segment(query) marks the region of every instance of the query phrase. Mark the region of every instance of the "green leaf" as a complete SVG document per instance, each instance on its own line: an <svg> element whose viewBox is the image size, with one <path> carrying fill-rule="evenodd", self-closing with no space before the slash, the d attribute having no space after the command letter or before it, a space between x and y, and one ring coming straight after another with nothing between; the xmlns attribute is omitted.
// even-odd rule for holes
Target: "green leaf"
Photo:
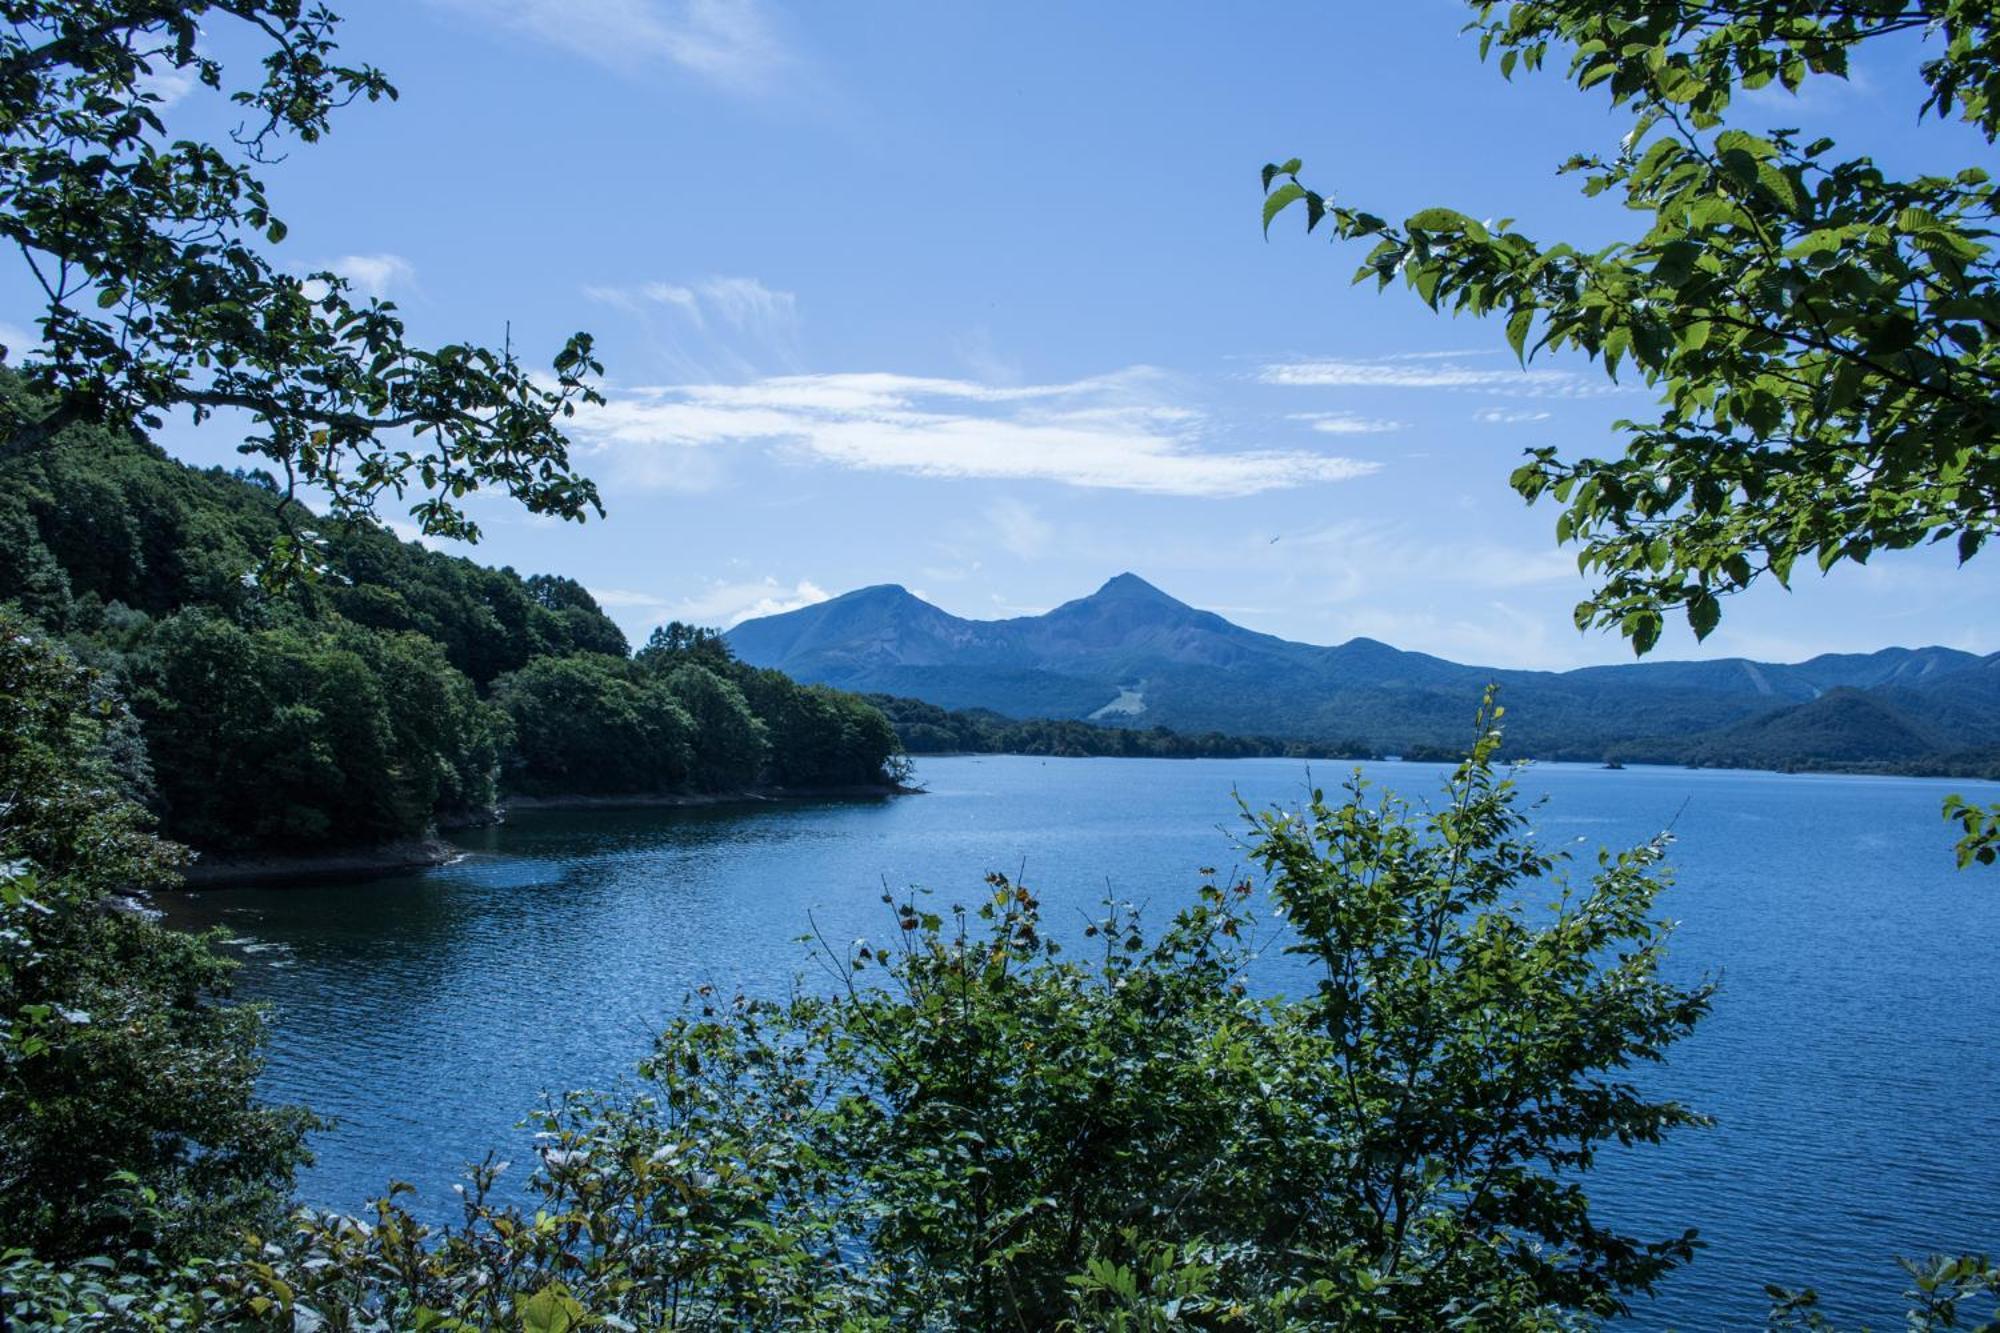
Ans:
<svg viewBox="0 0 2000 1333"><path fill-rule="evenodd" d="M1422 210L1408 218L1406 225L1410 230L1453 232L1464 230L1469 219L1464 214L1452 209L1437 207Z"/></svg>
<svg viewBox="0 0 2000 1333"><path fill-rule="evenodd" d="M1263 229L1266 236L1275 217L1287 207L1305 196L1306 190L1296 182L1288 182L1266 197L1263 208Z"/></svg>
<svg viewBox="0 0 2000 1333"><path fill-rule="evenodd" d="M1688 619L1698 641L1703 640L1718 626L1721 614L1720 599L1704 592L1688 603Z"/></svg>
<svg viewBox="0 0 2000 1333"><path fill-rule="evenodd" d="M1526 338L1532 326L1536 312L1533 307L1524 307L1517 310L1509 319L1506 328L1506 339L1518 358L1526 360Z"/></svg>
<svg viewBox="0 0 2000 1333"><path fill-rule="evenodd" d="M1293 175L1301 169L1302 165L1301 159L1294 157L1281 164L1268 162L1262 169L1262 187L1268 194L1273 179L1279 175Z"/></svg>
<svg viewBox="0 0 2000 1333"><path fill-rule="evenodd" d="M515 1306L523 1333L568 1333L580 1327L588 1312L558 1283L550 1283Z"/></svg>

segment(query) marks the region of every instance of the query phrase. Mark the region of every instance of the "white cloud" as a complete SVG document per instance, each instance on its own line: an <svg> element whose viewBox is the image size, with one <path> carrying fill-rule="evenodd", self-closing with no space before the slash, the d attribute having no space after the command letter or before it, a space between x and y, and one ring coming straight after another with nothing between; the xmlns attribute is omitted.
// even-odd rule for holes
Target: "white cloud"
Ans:
<svg viewBox="0 0 2000 1333"><path fill-rule="evenodd" d="M560 48L625 74L640 75L663 64L677 67L735 92L760 93L777 86L779 75L794 63L757 0L432 0L437 3L501 24L549 46Z"/></svg>
<svg viewBox="0 0 2000 1333"><path fill-rule="evenodd" d="M586 298L638 317L646 326L659 351L675 366L674 373L692 378L726 378L796 365L800 319L795 293L768 287L755 277L711 276L687 283L652 281L628 285L588 285L581 289Z"/></svg>
<svg viewBox="0 0 2000 1333"><path fill-rule="evenodd" d="M711 316L742 333L770 339L794 337L800 324L795 293L770 288L754 277L710 276L685 285L655 280L631 286L587 285L581 290L588 299L641 315L658 306L677 311L702 328Z"/></svg>
<svg viewBox="0 0 2000 1333"><path fill-rule="evenodd" d="M0 321L0 346L6 347L8 362L18 365L24 357L40 347L41 335L37 329L21 326L8 321Z"/></svg>
<svg viewBox="0 0 2000 1333"><path fill-rule="evenodd" d="M328 267L367 296L380 299L397 287L415 287L416 270L409 261L395 254L379 253L367 255L348 255L333 261Z"/></svg>
<svg viewBox="0 0 2000 1333"><path fill-rule="evenodd" d="M1265 384L1296 387L1368 388L1467 390L1516 397L1589 397L1621 392L1619 385L1566 371L1546 369L1488 369L1468 366L1444 359L1426 360L1405 357L1368 360L1315 359L1266 364L1256 377Z"/></svg>
<svg viewBox="0 0 2000 1333"><path fill-rule="evenodd" d="M697 284L700 302L740 331L762 337L789 336L796 331L798 323L797 304L793 293L769 289L753 277L714 277ZM679 303L690 303L694 294L678 288L665 288L671 295L666 298Z"/></svg>
<svg viewBox="0 0 2000 1333"><path fill-rule="evenodd" d="M380 523L401 541L413 543L431 550L449 550L449 544L424 532L420 526L412 520L392 517L379 518Z"/></svg>
<svg viewBox="0 0 2000 1333"><path fill-rule="evenodd" d="M963 380L870 373L776 376L747 383L638 388L578 416L577 431L637 480L659 475L704 446L766 444L851 469L937 477L1054 481L1063 485L1181 496L1242 496L1364 476L1380 465L1301 449L1222 452L1205 447L1205 419L1197 409L1163 399L1163 376L1144 367L1075 382L1000 388Z"/></svg>
<svg viewBox="0 0 2000 1333"><path fill-rule="evenodd" d="M1020 558L1033 559L1042 556L1049 548L1054 532L1052 526L1040 518L1033 508L1017 500L1005 497L988 506L986 514L1002 547Z"/></svg>
<svg viewBox="0 0 2000 1333"><path fill-rule="evenodd" d="M1535 423L1551 419L1552 413L1546 410L1512 409L1489 407L1477 411L1473 418L1481 423L1498 425Z"/></svg>
<svg viewBox="0 0 2000 1333"><path fill-rule="evenodd" d="M729 628L745 620L794 610L826 601L831 594L811 581L800 579L789 587L770 575L756 581L716 581L692 597L674 599L646 592L614 588L590 589L591 595L607 610L636 612L648 628L675 620L698 625Z"/></svg>
<svg viewBox="0 0 2000 1333"><path fill-rule="evenodd" d="M1288 419L1308 423L1313 430L1327 434L1348 435L1391 433L1408 429L1408 423L1396 420L1369 418L1346 412L1292 413Z"/></svg>
<svg viewBox="0 0 2000 1333"><path fill-rule="evenodd" d="M646 284L640 290L646 299L659 304L679 309L689 316L699 327L703 322L699 297L692 288L665 283L655 282Z"/></svg>
<svg viewBox="0 0 2000 1333"><path fill-rule="evenodd" d="M1424 583L1488 589L1507 589L1577 581L1575 554L1552 546L1521 549L1479 540L1439 540L1412 533L1400 524L1376 521L1349 521L1287 539L1290 546L1325 552L1334 567L1354 573L1348 596L1379 590L1383 571L1393 571L1398 584Z"/></svg>
<svg viewBox="0 0 2000 1333"><path fill-rule="evenodd" d="M194 68L175 66L169 57L163 54L147 58L147 71L135 81L135 90L143 95L149 94L157 99L154 103L155 112L162 111L182 101L199 84Z"/></svg>

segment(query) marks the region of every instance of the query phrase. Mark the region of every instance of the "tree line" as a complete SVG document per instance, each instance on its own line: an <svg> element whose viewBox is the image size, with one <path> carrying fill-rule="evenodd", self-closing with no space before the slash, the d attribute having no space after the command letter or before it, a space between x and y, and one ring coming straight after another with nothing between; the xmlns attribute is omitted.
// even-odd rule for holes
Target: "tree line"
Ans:
<svg viewBox="0 0 2000 1333"><path fill-rule="evenodd" d="M302 851L415 837L442 820L479 816L506 793L600 796L731 792L754 788L882 785L899 748L889 724L862 699L736 663L717 637L664 631L637 656L581 584L561 577L520 575L426 549L363 519L279 518L277 487L264 474L188 469L131 432L73 424L40 447L0 460L0 597L65 644L132 707L119 758L121 779L158 818L164 835L208 852ZM273 568L273 551L303 542L315 571L308 577ZM0 396L28 392L10 376Z"/></svg>
<svg viewBox="0 0 2000 1333"><path fill-rule="evenodd" d="M1058 757L1240 758L1245 757L1378 758L1359 742L1323 743L1228 735L1220 732L1185 733L1158 726L1147 728L1106 725L1071 719L1011 718L988 709L949 710L920 700L881 694L865 696L890 721L904 749L911 754L1007 754Z"/></svg>

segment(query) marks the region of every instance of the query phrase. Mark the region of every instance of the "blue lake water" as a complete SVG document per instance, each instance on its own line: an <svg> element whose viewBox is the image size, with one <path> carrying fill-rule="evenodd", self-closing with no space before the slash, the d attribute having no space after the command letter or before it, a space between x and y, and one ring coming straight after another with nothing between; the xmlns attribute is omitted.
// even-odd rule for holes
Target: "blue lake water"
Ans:
<svg viewBox="0 0 2000 1333"><path fill-rule="evenodd" d="M518 814L503 827L464 834L465 860L428 873L357 883L202 891L170 904L176 923L227 926L242 939L242 993L274 1004L276 1032L266 1091L337 1117L300 1189L308 1203L356 1209L394 1177L411 1181L442 1209L461 1165L491 1149L525 1160L520 1118L548 1090L618 1084L693 984L778 993L805 972L808 916L834 941L892 934L882 887L929 886L941 901L977 902L987 870L1024 873L1057 923L1113 894L1168 910L1190 895L1198 867L1239 865L1235 790L1253 804L1296 802L1307 786L1307 766L1293 760L1056 760L970 756L922 761L925 795L874 801L677 810ZM1716 1127L1604 1161L1590 1189L1606 1219L1649 1235L1696 1227L1710 1246L1631 1321L1638 1328L1712 1329L1760 1324L1765 1282L1816 1286L1840 1320L1900 1323L1898 1253L2000 1249L2000 872L1954 872L1938 805L1949 790L2000 801L2000 786L1901 779L1552 765L1529 769L1523 787L1550 800L1534 817L1547 845L1626 846L1674 822L1673 969L1682 980L1719 972L1723 986L1711 1018L1647 1083L1716 1117ZM1440 766L1370 764L1370 776L1413 796L1437 789ZM1350 766L1322 762L1312 776L1334 786Z"/></svg>

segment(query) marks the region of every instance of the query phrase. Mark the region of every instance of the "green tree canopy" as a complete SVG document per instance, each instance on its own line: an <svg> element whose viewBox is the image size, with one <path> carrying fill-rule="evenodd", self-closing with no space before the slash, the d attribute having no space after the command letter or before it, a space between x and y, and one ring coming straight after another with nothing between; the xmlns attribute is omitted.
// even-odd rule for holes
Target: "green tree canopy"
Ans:
<svg viewBox="0 0 2000 1333"><path fill-rule="evenodd" d="M107 1248L172 1257L220 1252L247 1225L269 1225L280 1219L311 1118L296 1109L266 1106L255 1096L263 1025L255 1008L223 1005L233 965L213 953L210 940L164 927L135 910L113 910L112 896L172 880L181 852L148 834L144 814L128 797L106 746L123 713L103 681L8 610L0 609L0 1249L26 1244L46 1259L75 1258Z"/></svg>
<svg viewBox="0 0 2000 1333"><path fill-rule="evenodd" d="M676 792L686 785L694 765L695 722L661 681L636 673L626 661L593 654L538 658L495 683L494 700L509 715L513 733L506 778L514 789L531 794L644 794Z"/></svg>
<svg viewBox="0 0 2000 1333"><path fill-rule="evenodd" d="M539 1154L526 1209L497 1198L491 1165L473 1172L462 1226L431 1231L391 1196L369 1222L304 1214L288 1238L184 1291L182 1306L218 1292L288 1328L298 1305L335 1328L560 1328L587 1315L610 1328L1037 1329L1549 1329L1590 1327L1688 1257L1692 1237L1627 1235L1592 1210L1581 1183L1603 1143L1649 1142L1700 1117L1640 1089L1627 1067L1661 1057L1705 1012L1710 989L1661 979L1666 929L1656 918L1664 840L1596 858L1574 879L1536 848L1489 734L1428 811L1364 787L1255 819L1251 847L1310 979L1296 998L1259 997L1243 981L1275 927L1251 916L1252 884L1209 877L1157 934L1125 903L1081 923L1047 921L1031 887L996 874L966 908L885 893L882 937L821 949L833 989L760 1000L700 988L659 1038L635 1095L570 1094L534 1118ZM78 1291L22 1264L11 1278L33 1312L76 1308Z"/></svg>
<svg viewBox="0 0 2000 1333"><path fill-rule="evenodd" d="M1786 587L1801 560L1823 571L1885 551L1949 541L1963 564L2000 528L2000 272L1993 243L1997 189L1979 161L1951 174L1899 178L1868 157L1844 157L1830 138L1740 125L1736 95L1777 84L1795 93L1813 79L1846 77L1856 48L1904 33L1926 39L1917 116L1964 123L1990 148L2000 134L2000 9L1977 0L1467 0L1481 51L1507 77L1558 61L1577 88L1604 97L1629 120L1615 150L1578 154L1563 165L1587 195L1614 197L1641 223L1630 238L1596 249L1538 239L1447 206L1427 207L1396 223L1305 184L1298 158L1264 167L1264 228L1296 204L1310 233L1324 226L1336 240L1373 243L1354 280L1405 284L1433 309L1503 318L1507 342L1524 362L1543 351L1581 351L1614 377L1627 365L1660 393L1656 415L1621 421L1623 455L1566 459L1554 447L1535 448L1512 482L1526 500L1555 499L1557 541L1579 544L1579 565L1597 585L1574 612L1578 627L1615 627L1643 655L1677 610L1700 639L1719 624L1724 599L1768 576ZM1945 813L1961 824L1960 865L2000 857L2000 810L1952 800Z"/></svg>
<svg viewBox="0 0 2000 1333"><path fill-rule="evenodd" d="M314 144L346 105L396 96L380 70L340 62L334 12L306 0L7 0L0 4L0 232L42 297L38 342L21 367L47 400L14 399L2 421L9 451L34 446L74 420L156 424L167 410L188 410L197 421L228 408L248 413L256 431L242 447L277 465L287 499L302 482L324 491L337 513L368 512L382 494L420 496L411 510L427 533L472 540L479 530L457 501L482 486L501 486L530 510L576 520L601 507L593 485L573 472L562 425L580 403L597 401L590 338L578 333L555 355L552 376L531 375L508 342L498 349L468 344L427 347L411 341L392 303L359 300L338 273L288 273L266 255L286 232L256 171L292 144ZM227 144L172 135L157 80L175 73L240 106L246 121ZM210 52L243 40L263 47L255 78L235 84Z"/></svg>
<svg viewBox="0 0 2000 1333"><path fill-rule="evenodd" d="M1962 120L1990 145L2000 131L2000 11L1979 0L1468 0L1481 51L1507 76L1559 62L1572 82L1626 113L1627 132L1609 152L1584 152L1564 164L1586 194L1614 197L1639 221L1631 237L1597 249L1545 240L1451 207L1428 207L1396 223L1304 183L1297 159L1265 167L1265 226L1297 204L1308 228L1373 244L1355 279L1405 284L1432 308L1502 318L1508 343L1524 360L1544 351L1579 350L1614 375L1627 366L1661 393L1656 415L1622 422L1624 454L1569 459L1539 448L1512 478L1523 497L1558 501L1557 539L1580 544L1580 562L1598 586L1577 609L1578 624L1616 627L1642 654L1657 641L1666 614L1679 610L1700 637L1718 624L1724 598L1767 576L1787 584L1800 561L1822 568L1940 540L1970 560L2000 523L2000 305L1992 240L1995 189L1978 161L1951 175L1900 178L1868 158L1843 156L1831 140L1784 129L1751 131L1736 113L1739 92L1846 76L1854 49L1902 32L1927 39L1919 113Z"/></svg>

